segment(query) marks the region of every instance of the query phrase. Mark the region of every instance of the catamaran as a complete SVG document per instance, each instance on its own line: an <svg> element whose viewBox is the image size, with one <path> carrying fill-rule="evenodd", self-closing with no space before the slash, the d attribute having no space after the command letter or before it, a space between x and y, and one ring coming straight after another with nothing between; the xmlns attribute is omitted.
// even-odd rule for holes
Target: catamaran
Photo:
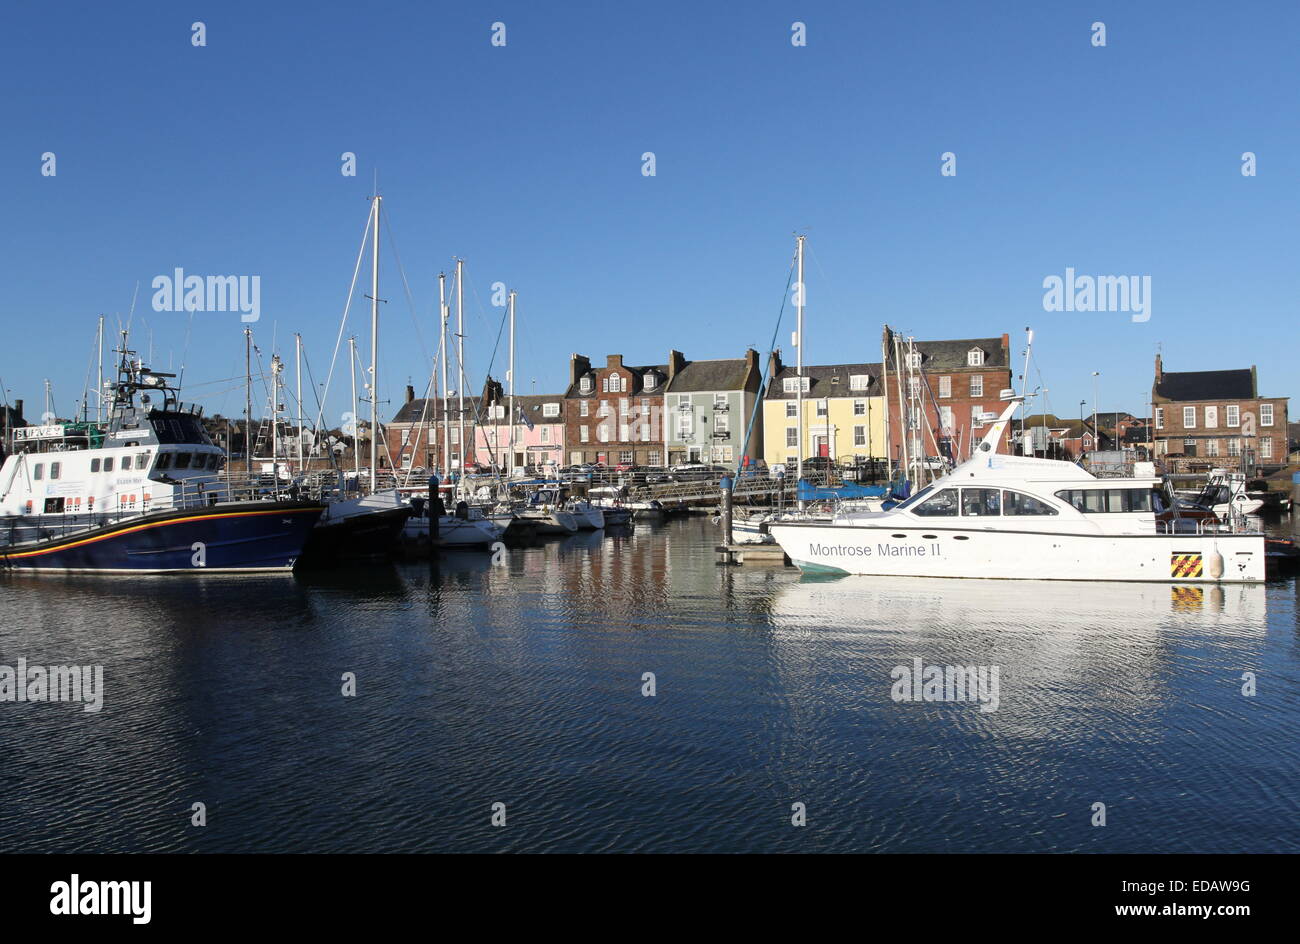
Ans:
<svg viewBox="0 0 1300 944"><path fill-rule="evenodd" d="M804 571L872 575L1059 580L1146 581L1205 583L1264 581L1266 565L1265 535L1249 526L1241 515L1184 517L1155 474L1125 478L1099 478L1071 462L998 454L996 448L1023 398L1005 390L1002 398L1010 402L969 459L893 509L878 513L847 513L829 522L772 521L768 529L793 563Z"/></svg>

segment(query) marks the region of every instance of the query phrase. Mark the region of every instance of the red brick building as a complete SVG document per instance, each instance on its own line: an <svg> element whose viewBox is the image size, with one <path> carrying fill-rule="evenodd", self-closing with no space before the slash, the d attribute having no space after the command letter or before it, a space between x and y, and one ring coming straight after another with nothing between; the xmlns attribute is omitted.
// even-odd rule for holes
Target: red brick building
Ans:
<svg viewBox="0 0 1300 944"><path fill-rule="evenodd" d="M608 355L605 367L593 367L589 359L581 354L572 354L570 369L570 383L564 395L565 431L565 448L563 460L566 464L601 463L612 467L621 464L660 466L666 463L663 409L665 389L675 370L686 363L679 353L666 365L636 366L625 365L621 354Z"/></svg>
<svg viewBox="0 0 1300 944"><path fill-rule="evenodd" d="M909 455L946 455L957 463L969 457L973 447L989 430L988 414L999 415L1006 405L999 399L1003 390L1013 387L1008 337L936 341L913 341L885 327L883 341L887 373L884 393L888 403L890 458L897 463L901 458L906 435ZM1003 436L998 452L1011 452L1010 436Z"/></svg>
<svg viewBox="0 0 1300 944"><path fill-rule="evenodd" d="M1287 398L1259 396L1256 368L1184 372L1164 372L1161 355L1156 355L1153 394L1155 457L1164 460L1169 471L1195 471L1211 468L1267 473L1286 465L1288 446Z"/></svg>

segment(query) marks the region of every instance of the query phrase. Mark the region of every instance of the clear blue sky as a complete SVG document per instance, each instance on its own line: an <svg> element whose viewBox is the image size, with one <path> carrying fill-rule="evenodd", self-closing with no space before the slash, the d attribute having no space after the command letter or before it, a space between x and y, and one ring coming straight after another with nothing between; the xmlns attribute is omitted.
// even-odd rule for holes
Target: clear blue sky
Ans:
<svg viewBox="0 0 1300 944"><path fill-rule="evenodd" d="M570 351L658 364L674 346L691 358L738 357L747 345L768 348L797 229L809 234L807 362L877 361L882 322L927 339L1011 334L1018 359L1024 326L1036 328L1035 360L1054 412L1075 416L1100 369L1101 409L1141 411L1158 343L1169 370L1258 366L1265 394L1291 395L1297 335L1300 7L1293 3L800 3L240 3L12 4L6 11L0 156L4 195L1 376L8 395L39 405L46 376L65 416L82 394L98 313L124 318L140 282L134 338L160 369L185 362L188 394L229 415L241 409L242 339L238 315L152 312L150 280L179 266L191 274L261 276L260 348L292 353L292 332L302 332L318 382L328 366L376 172L415 304L411 312L390 247L384 252L381 392L393 412L408 379L424 387L436 338L436 274L457 254L467 259L467 360L478 387L495 342L499 316L488 295L498 279L519 291L519 388L547 393L564 388ZM1083 273L1152 276L1152 319L1139 325L1124 313L1045 313L1042 280L1069 267ZM346 408L346 372L337 375L328 411L332 424ZM368 304L358 296L349 330L368 342ZM358 154L357 177L339 174L341 152ZM1258 177L1241 176L1242 151L1258 154ZM807 47L790 45L792 21L807 23ZM939 175L942 152L957 154L957 177ZM1106 23L1107 47L1092 47L1090 23ZM657 177L641 176L642 152L656 152ZM206 23L207 47L192 47L190 24ZM507 24L506 47L489 44L494 20ZM57 154L57 177L41 176L41 154Z"/></svg>

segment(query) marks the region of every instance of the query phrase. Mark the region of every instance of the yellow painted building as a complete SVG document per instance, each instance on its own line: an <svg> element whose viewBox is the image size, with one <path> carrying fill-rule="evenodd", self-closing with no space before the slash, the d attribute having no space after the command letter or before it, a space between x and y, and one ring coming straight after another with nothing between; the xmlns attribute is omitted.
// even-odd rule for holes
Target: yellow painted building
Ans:
<svg viewBox="0 0 1300 944"><path fill-rule="evenodd" d="M885 429L886 402L883 389L881 364L850 364L825 366L806 366L803 371L804 394L803 403L803 457L830 456L837 464L887 456ZM777 463L792 464L797 457L797 375L794 367L782 367L778 358L774 358L763 406L763 424L764 458L769 467Z"/></svg>

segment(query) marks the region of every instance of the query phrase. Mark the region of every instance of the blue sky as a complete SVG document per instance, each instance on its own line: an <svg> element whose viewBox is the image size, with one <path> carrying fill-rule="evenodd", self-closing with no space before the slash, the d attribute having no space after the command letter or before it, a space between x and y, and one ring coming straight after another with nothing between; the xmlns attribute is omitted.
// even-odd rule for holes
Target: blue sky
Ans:
<svg viewBox="0 0 1300 944"><path fill-rule="evenodd" d="M883 322L926 339L1011 334L1018 365L1024 326L1036 329L1032 386L1047 385L1047 407L1068 417L1093 396L1092 370L1100 370L1101 409L1141 411L1159 344L1168 370L1258 366L1264 394L1290 395L1296 329L1296 239L1300 195L1296 53L1300 8L1291 3L830 3L805 1L744 3L163 3L16 5L7 10L0 174L4 186L1 378L9 397L39 405L47 376L62 415L81 397L98 314L125 319L139 281L134 340L163 369L185 363L188 396L229 415L242 409L242 325L237 314L152 312L150 280L181 266L188 274L261 276L260 349L292 353L292 333L302 332L316 381L325 379L376 173L415 306L409 305L390 245L382 263L381 394L395 411L407 381L424 388L436 339L436 272L467 259L467 364L478 388L495 344L501 313L489 303L494 281L519 291L519 390L562 390L571 351L659 364L674 346L691 358L738 357L747 345L767 349L782 301L795 230L808 233L807 362L877 361ZM1069 267L1086 274L1152 276L1151 320L1135 324L1127 313L1044 312L1042 280ZM368 345L368 303L358 296L348 331ZM348 407L342 366L327 408L333 424ZM790 45L793 21L807 23L807 47ZM357 153L357 176L340 175L342 152ZM1242 152L1256 152L1258 176L1240 174ZM942 152L956 153L957 176L940 176ZM491 23L505 21L507 46L491 46ZM207 47L191 46L192 22L206 23ZM1091 46L1092 22L1106 23L1106 47ZM656 153L656 177L641 175L642 152ZM56 154L57 176L41 176L41 154ZM779 340L791 361L788 319Z"/></svg>

